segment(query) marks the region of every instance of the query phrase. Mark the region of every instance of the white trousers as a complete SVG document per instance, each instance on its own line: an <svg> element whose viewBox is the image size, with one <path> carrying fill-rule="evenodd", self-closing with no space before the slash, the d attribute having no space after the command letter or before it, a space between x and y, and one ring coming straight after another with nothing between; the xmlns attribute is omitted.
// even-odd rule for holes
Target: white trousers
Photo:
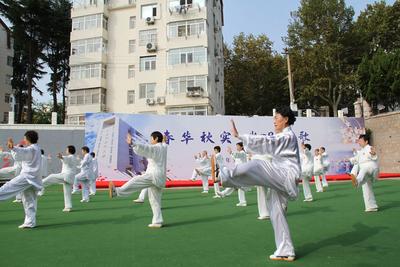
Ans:
<svg viewBox="0 0 400 267"><path fill-rule="evenodd" d="M326 174L325 171L322 175L322 186L324 187L328 187L329 186L328 182L326 178Z"/></svg>
<svg viewBox="0 0 400 267"><path fill-rule="evenodd" d="M220 192L220 187L218 182L214 182L214 187L215 195L218 196L217 192Z"/></svg>
<svg viewBox="0 0 400 267"><path fill-rule="evenodd" d="M295 179L291 180L282 169L283 166L280 166L271 162L259 160L252 160L252 161L236 166L234 170L230 171L224 168L220 174L222 183L228 186L236 187L261 186L270 188L269 198L267 200L267 206L273 228L274 229L276 248L274 255L279 256L295 256L294 247L291 238L290 233L285 214L285 210L284 207L286 207L288 198L295 199L298 194L298 190Z"/></svg>
<svg viewBox="0 0 400 267"><path fill-rule="evenodd" d="M96 179L90 179L89 184L89 190L90 194L96 194Z"/></svg>
<svg viewBox="0 0 400 267"><path fill-rule="evenodd" d="M257 201L259 217L269 217L269 213L267 207L267 195L271 194L269 188L260 186L256 186L257 190Z"/></svg>
<svg viewBox="0 0 400 267"><path fill-rule="evenodd" d="M323 187L320 179L321 175L319 174L314 174L314 180L317 192L323 192Z"/></svg>
<svg viewBox="0 0 400 267"><path fill-rule="evenodd" d="M82 200L87 201L89 201L90 197L89 196L89 187L90 181L88 176L87 175L87 174L81 172L75 176L75 178L74 187L80 183L82 187ZM75 188L74 189L75 191Z"/></svg>
<svg viewBox="0 0 400 267"><path fill-rule="evenodd" d="M144 202L148 194L148 189L146 188L147 189L142 189L138 197L138 200L140 200Z"/></svg>
<svg viewBox="0 0 400 267"><path fill-rule="evenodd" d="M303 189L304 197L307 200L312 200L313 198L311 191L310 184L310 177L304 177L302 180Z"/></svg>
<svg viewBox="0 0 400 267"><path fill-rule="evenodd" d="M245 191L243 189L239 188L238 191L238 197L239 203L243 204L247 204L245 193ZM227 187L220 193L224 195L224 196L228 196L232 194L235 190L235 189L231 187Z"/></svg>
<svg viewBox="0 0 400 267"><path fill-rule="evenodd" d="M149 202L153 213L152 224L162 224L163 220L161 208L162 189L154 185L152 175L148 174L142 174L144 175L137 176L131 179L126 183L122 186L116 189L117 195L121 197L125 197L129 196L133 193L139 191L143 189L148 189Z"/></svg>
<svg viewBox="0 0 400 267"><path fill-rule="evenodd" d="M0 201L9 199L17 196L18 193L22 194L22 200L25 213L24 225L33 227L36 226L37 197L37 193L38 189L28 183L27 179L24 175L20 175L3 185L0 189Z"/></svg>
<svg viewBox="0 0 400 267"><path fill-rule="evenodd" d="M66 180L65 174L61 173L57 173L59 174L52 174L47 177L43 180L43 186L46 187L50 185L57 184L62 184L63 186L64 200L64 207L67 208L72 209L72 185L66 182L67 178Z"/></svg>
<svg viewBox="0 0 400 267"><path fill-rule="evenodd" d="M200 175L202 181L203 191L209 192L207 191L209 191L208 176L204 175ZM196 179L198 175L196 171L197 170L193 170L192 176L192 180Z"/></svg>
<svg viewBox="0 0 400 267"><path fill-rule="evenodd" d="M357 176L358 186L362 187L364 203L365 205L365 209L371 209L378 208L373 190L373 182L378 175L378 171L380 171L376 168L359 166L358 164L358 167L359 171Z"/></svg>

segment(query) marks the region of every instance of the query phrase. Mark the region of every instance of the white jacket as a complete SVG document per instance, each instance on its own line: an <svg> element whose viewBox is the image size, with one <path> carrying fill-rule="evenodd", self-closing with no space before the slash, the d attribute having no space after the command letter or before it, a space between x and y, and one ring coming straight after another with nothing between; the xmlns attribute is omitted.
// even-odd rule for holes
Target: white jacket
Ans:
<svg viewBox="0 0 400 267"><path fill-rule="evenodd" d="M242 164L247 162L247 154L246 152L242 150L242 151L231 152L231 155L234 160L236 166L237 165Z"/></svg>
<svg viewBox="0 0 400 267"><path fill-rule="evenodd" d="M33 144L27 147L14 147L11 152L15 161L22 161L22 166L20 175L22 175L27 178L28 183L40 190L42 187L42 180L40 176L41 174L41 152L40 148L37 144Z"/></svg>

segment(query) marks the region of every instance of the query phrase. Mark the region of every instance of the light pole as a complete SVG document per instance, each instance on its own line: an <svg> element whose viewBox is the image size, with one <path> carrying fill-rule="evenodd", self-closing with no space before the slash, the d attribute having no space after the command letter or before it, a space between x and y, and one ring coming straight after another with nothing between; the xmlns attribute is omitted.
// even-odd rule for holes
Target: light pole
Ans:
<svg viewBox="0 0 400 267"><path fill-rule="evenodd" d="M288 48L285 48L284 50L284 54L285 54L287 59L288 77L289 86L290 100L290 107L293 111L297 111L297 104L295 103L294 90L293 78L291 70L290 56Z"/></svg>

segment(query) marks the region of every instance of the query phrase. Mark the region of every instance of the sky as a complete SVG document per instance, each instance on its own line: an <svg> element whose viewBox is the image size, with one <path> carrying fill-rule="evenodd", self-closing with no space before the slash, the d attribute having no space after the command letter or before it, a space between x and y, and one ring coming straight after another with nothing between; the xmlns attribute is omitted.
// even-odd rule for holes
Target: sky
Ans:
<svg viewBox="0 0 400 267"><path fill-rule="evenodd" d="M233 38L241 32L257 34L266 34L273 43L273 48L278 52L282 52L284 48L284 44L282 38L287 34L287 27L290 21L290 12L297 10L300 4L300 0L224 0L224 25L223 30L224 40L228 45L232 43ZM347 5L353 6L355 13L355 18L359 15L360 11L364 10L368 4L372 4L376 0L346 0ZM46 83L48 83L49 75L46 75L46 77L38 82L38 86L44 91L46 91ZM34 97L40 102L48 102L51 97L47 95L41 97L35 93ZM386 2L392 5L396 0L387 0Z"/></svg>

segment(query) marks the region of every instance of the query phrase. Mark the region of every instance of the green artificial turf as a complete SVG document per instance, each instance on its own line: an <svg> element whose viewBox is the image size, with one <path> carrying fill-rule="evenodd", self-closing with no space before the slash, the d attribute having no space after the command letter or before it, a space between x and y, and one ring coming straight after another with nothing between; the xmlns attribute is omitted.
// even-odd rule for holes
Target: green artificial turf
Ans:
<svg viewBox="0 0 400 267"><path fill-rule="evenodd" d="M298 258L294 263L271 262L267 257L274 252L275 247L272 228L270 222L257 220L256 189L246 194L249 207L236 207L237 193L224 199L212 199L213 194L200 194L200 189L170 189L163 192L163 213L166 226L161 229L150 229L146 227L151 222L151 212L148 202L142 205L135 204L131 201L137 196L109 200L106 191L101 191L88 203L79 203L80 196L73 195L74 212L62 213L63 199L61 186L54 186L47 189L45 195L39 199L38 207L37 228L32 230L21 230L16 227L23 222L23 205L9 202L0 202L0 267L17 266L111 266L159 266L166 267L189 266L244 266L248 267L267 266L399 266L398 258L400 251L400 180L386 180L375 183L375 191L380 211L376 213L365 213L362 198L361 190L354 190L349 183L331 183L327 192L317 194L312 186L315 202L304 203L302 192L298 201L289 203L288 219Z"/></svg>

